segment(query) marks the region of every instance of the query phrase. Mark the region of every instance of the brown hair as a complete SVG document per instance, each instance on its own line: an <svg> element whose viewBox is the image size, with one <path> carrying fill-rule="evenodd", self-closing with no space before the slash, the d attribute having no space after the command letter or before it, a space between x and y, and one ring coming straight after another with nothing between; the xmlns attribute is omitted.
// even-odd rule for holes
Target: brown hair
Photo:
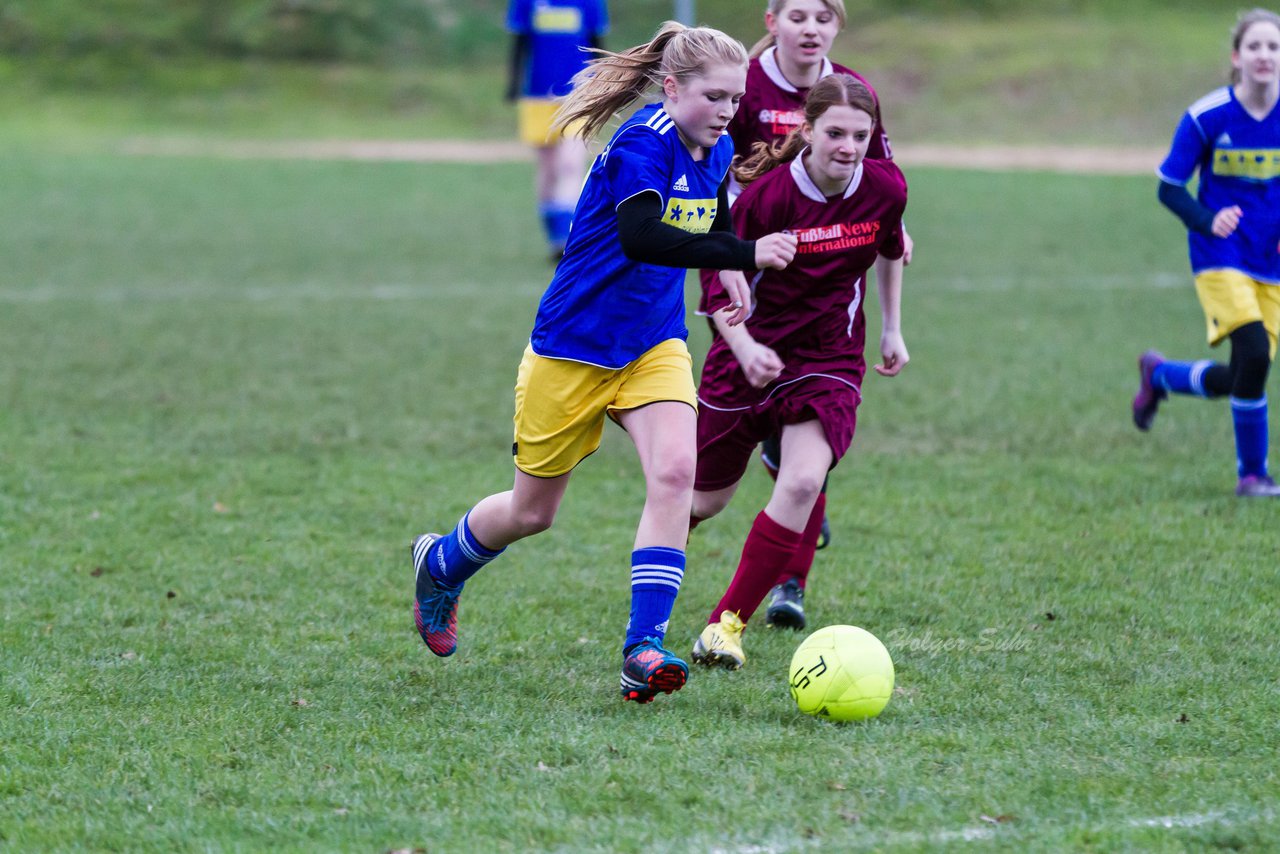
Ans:
<svg viewBox="0 0 1280 854"><path fill-rule="evenodd" d="M600 49L593 50L600 55L574 76L572 91L562 100L553 123L556 129L572 128L571 133L586 140L595 136L615 114L643 95L652 87L659 87L668 75L680 82L704 74L708 68L718 65L746 65L749 59L741 42L717 30L706 27L687 27L677 22L667 21L660 28L650 42L616 53Z"/></svg>
<svg viewBox="0 0 1280 854"><path fill-rule="evenodd" d="M1232 31L1231 45L1233 53L1238 52L1244 36L1248 29L1256 23L1271 23L1280 29L1280 15L1272 11L1261 8L1255 8L1244 12L1241 12ZM1241 75L1240 70L1233 66L1230 77L1230 82L1233 86L1241 81Z"/></svg>
<svg viewBox="0 0 1280 854"><path fill-rule="evenodd" d="M843 0L822 0L823 4L836 16L842 31L847 23L847 15ZM776 44L776 38L772 33L767 33L750 49L750 57L754 59L759 57L767 50ZM767 0L766 11L778 17L782 14L790 0Z"/></svg>
<svg viewBox="0 0 1280 854"><path fill-rule="evenodd" d="M811 129L832 106L844 105L865 112L875 120L877 113L876 101L867 86L849 74L833 74L821 79L810 89L804 104L805 121ZM772 169L795 158L806 145L799 127L790 132L785 139L771 144L761 141L753 143L751 156L733 167L734 176L741 185L745 186Z"/></svg>

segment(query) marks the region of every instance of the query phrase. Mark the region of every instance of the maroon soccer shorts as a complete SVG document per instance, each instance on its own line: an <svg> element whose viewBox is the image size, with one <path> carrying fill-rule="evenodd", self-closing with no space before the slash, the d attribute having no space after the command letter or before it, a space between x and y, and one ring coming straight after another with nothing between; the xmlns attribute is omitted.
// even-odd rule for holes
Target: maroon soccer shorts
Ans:
<svg viewBox="0 0 1280 854"><path fill-rule="evenodd" d="M732 485L742 478L759 443L770 436L780 434L784 426L816 419L820 422L833 454L832 469L847 451L854 435L860 395L852 386L835 379L818 376L803 379L774 390L768 399L749 408L728 410L714 408L703 400L699 402L697 428L698 454L695 488L700 491L715 491Z"/></svg>

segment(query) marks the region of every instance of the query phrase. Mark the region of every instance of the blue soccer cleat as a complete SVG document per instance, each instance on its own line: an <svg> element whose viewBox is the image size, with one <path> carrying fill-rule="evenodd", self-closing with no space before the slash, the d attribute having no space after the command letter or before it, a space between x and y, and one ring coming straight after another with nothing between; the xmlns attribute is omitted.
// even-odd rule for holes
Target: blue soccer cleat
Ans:
<svg viewBox="0 0 1280 854"><path fill-rule="evenodd" d="M641 704L651 702L659 692L669 694L684 687L688 674L688 667L686 663L662 647L657 639L650 637L634 647L624 660L620 681L621 693L624 700L631 700Z"/></svg>
<svg viewBox="0 0 1280 854"><path fill-rule="evenodd" d="M1156 415L1160 402L1167 398L1167 390L1153 386L1152 375L1155 369L1166 360L1160 352L1153 350L1147 350L1139 358L1140 388L1133 400L1132 407L1134 424L1141 431L1148 431Z"/></svg>
<svg viewBox="0 0 1280 854"><path fill-rule="evenodd" d="M1241 497L1253 498L1260 497L1280 497L1280 488L1271 477L1264 475L1247 475L1240 478L1236 490L1236 496Z"/></svg>
<svg viewBox="0 0 1280 854"><path fill-rule="evenodd" d="M415 573L415 594L414 613L416 626L425 644L437 656L445 657L453 654L457 647L457 601L464 585L449 589L443 586L433 578L427 566L427 558L432 546L439 538L439 534L423 534L416 538L412 546L412 556Z"/></svg>

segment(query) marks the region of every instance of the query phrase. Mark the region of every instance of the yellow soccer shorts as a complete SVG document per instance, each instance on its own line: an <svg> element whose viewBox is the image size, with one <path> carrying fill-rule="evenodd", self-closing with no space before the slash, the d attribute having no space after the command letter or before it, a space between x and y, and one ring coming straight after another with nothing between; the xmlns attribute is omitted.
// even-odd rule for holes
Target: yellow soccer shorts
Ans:
<svg viewBox="0 0 1280 854"><path fill-rule="evenodd" d="M520 139L531 146L542 147L552 145L559 141L564 134L560 131L552 129L553 118L559 105L557 100L549 98L536 98L527 97L519 99L517 106L518 130Z"/></svg>
<svg viewBox="0 0 1280 854"><path fill-rule="evenodd" d="M696 394L692 372L692 360L684 341L671 338L655 346L621 369L610 369L567 360L540 356L527 346L519 368L515 392L514 441L513 452L517 469L534 476L548 478L566 474L601 445L605 416L618 420L616 414L652 403L668 401L683 402L696 409Z"/></svg>
<svg viewBox="0 0 1280 854"><path fill-rule="evenodd" d="M1215 346L1237 329L1251 322L1262 322L1268 334L1271 356L1276 356L1277 335L1280 330L1280 286L1264 283L1236 270L1228 269L1216 269L1202 272L1195 276L1195 286L1206 320L1208 343Z"/></svg>

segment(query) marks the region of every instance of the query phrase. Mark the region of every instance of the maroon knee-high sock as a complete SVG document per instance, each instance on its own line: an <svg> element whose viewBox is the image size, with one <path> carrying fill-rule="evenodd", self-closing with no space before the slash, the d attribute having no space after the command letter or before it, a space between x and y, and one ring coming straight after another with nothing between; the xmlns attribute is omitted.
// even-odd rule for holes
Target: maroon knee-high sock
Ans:
<svg viewBox="0 0 1280 854"><path fill-rule="evenodd" d="M792 578L797 579L799 586L803 589L814 560L821 533L822 522L825 515L826 499L825 493L819 493L800 542L793 554L791 561L778 576L775 583L782 584Z"/></svg>
<svg viewBox="0 0 1280 854"><path fill-rule="evenodd" d="M802 533L785 528L761 511L756 518L745 542L739 564L730 585L710 616L708 623L717 622L724 609L737 612L741 620L746 623L774 584L779 568L789 565L793 553L801 541Z"/></svg>

